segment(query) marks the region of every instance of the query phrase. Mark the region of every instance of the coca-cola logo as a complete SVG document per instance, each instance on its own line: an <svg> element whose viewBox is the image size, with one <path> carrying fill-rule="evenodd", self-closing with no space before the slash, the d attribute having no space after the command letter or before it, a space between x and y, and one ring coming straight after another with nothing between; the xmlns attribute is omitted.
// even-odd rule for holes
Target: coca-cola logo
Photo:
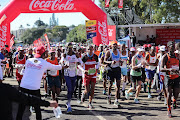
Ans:
<svg viewBox="0 0 180 120"><path fill-rule="evenodd" d="M113 29L108 29L108 32L109 36L112 36L113 33Z"/></svg>
<svg viewBox="0 0 180 120"><path fill-rule="evenodd" d="M49 11L64 10L71 10L75 9L74 7L74 3L71 2L74 0L46 0L48 1L44 0L32 0L32 1L29 6L29 10L32 11Z"/></svg>
<svg viewBox="0 0 180 120"><path fill-rule="evenodd" d="M6 41L7 31L7 25L3 25L1 26L0 27L0 40L2 41Z"/></svg>
<svg viewBox="0 0 180 120"><path fill-rule="evenodd" d="M108 38L107 27L106 22L102 22L102 23L98 21L98 31L101 36L102 42L102 44L108 44Z"/></svg>

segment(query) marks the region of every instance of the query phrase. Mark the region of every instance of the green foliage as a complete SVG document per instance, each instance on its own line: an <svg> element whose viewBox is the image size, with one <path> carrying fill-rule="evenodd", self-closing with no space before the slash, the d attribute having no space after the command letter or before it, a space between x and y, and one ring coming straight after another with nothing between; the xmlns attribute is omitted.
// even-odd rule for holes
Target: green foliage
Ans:
<svg viewBox="0 0 180 120"><path fill-rule="evenodd" d="M146 23L162 23L160 22L169 23L180 22L180 10L178 8L180 5L180 1L178 0L123 0L124 4L123 7L127 7L131 9L134 9L136 14ZM111 0L110 5L110 7L118 7L118 0ZM104 0L100 0L100 6L105 6Z"/></svg>
<svg viewBox="0 0 180 120"><path fill-rule="evenodd" d="M31 29L27 29L21 37L21 41L22 39L23 43L28 44L32 44L34 40L38 39L39 38L45 33L45 28L33 28Z"/></svg>
<svg viewBox="0 0 180 120"><path fill-rule="evenodd" d="M85 25L79 25L76 27L71 31L69 33L67 36L67 42L78 42L79 44L79 42L83 43L86 42L86 32Z"/></svg>
<svg viewBox="0 0 180 120"><path fill-rule="evenodd" d="M44 26L45 26L45 23L39 19L40 20L38 20L34 23L37 27Z"/></svg>

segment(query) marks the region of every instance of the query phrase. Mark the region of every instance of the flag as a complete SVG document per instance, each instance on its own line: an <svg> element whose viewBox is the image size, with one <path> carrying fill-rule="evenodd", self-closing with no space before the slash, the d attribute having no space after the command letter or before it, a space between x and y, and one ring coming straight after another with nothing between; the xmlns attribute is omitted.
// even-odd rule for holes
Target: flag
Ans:
<svg viewBox="0 0 180 120"><path fill-rule="evenodd" d="M123 0L118 0L118 8L123 8Z"/></svg>
<svg viewBox="0 0 180 120"><path fill-rule="evenodd" d="M50 45L49 40L47 34L44 35L44 36L47 42L48 46L49 50L50 49Z"/></svg>
<svg viewBox="0 0 180 120"><path fill-rule="evenodd" d="M109 40L116 40L116 26L114 25L108 25L108 32Z"/></svg>
<svg viewBox="0 0 180 120"><path fill-rule="evenodd" d="M0 20L0 26L1 24L1 23L8 17L4 14Z"/></svg>
<svg viewBox="0 0 180 120"><path fill-rule="evenodd" d="M105 8L109 7L110 0L105 0Z"/></svg>
<svg viewBox="0 0 180 120"><path fill-rule="evenodd" d="M14 43L14 40L15 36L13 35L10 40L10 49L11 49Z"/></svg>

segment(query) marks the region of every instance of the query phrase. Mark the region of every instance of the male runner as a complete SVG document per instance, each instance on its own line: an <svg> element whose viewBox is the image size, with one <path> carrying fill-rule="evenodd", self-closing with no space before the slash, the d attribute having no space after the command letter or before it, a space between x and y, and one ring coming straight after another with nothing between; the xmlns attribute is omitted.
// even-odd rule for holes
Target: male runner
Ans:
<svg viewBox="0 0 180 120"><path fill-rule="evenodd" d="M174 50L175 52L175 43L173 41L169 41L167 44L168 49L168 53L163 56L161 66L160 68L161 72L165 72L169 75L169 79L166 80L168 81L164 81L167 92L167 106L168 114L167 112L168 117L172 117L171 110L171 102L172 92L174 97L173 102L173 108L175 109L177 106L176 101L178 97L180 90L180 81L179 72L180 66L179 68L180 64L178 63L180 63L178 59L175 55Z"/></svg>
<svg viewBox="0 0 180 120"><path fill-rule="evenodd" d="M116 80L116 89L115 100L114 105L118 106L119 108L120 106L120 105L118 101L120 89L121 73L120 64L121 66L120 54L119 49L118 51L117 47L118 49L117 42L114 42L112 46L112 50L107 51L105 57L104 63L108 64L109 69L108 71L108 75L107 73L108 78L107 79L109 80L108 93L108 104L111 104L111 90L114 80L115 78Z"/></svg>

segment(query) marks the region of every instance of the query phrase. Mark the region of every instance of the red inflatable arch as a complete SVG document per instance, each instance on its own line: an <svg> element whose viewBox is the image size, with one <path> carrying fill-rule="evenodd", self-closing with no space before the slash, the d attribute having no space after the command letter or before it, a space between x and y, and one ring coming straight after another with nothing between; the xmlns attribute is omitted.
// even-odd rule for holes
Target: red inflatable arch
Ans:
<svg viewBox="0 0 180 120"><path fill-rule="evenodd" d="M96 5L91 1L93 0L11 0L0 12L0 48L4 47L5 44L10 45L10 23L21 13L61 13L78 12L82 12L88 19L93 20L97 20L97 37L94 37L93 39L93 43L97 45L102 44L109 44L107 26L107 17L105 13Z"/></svg>

